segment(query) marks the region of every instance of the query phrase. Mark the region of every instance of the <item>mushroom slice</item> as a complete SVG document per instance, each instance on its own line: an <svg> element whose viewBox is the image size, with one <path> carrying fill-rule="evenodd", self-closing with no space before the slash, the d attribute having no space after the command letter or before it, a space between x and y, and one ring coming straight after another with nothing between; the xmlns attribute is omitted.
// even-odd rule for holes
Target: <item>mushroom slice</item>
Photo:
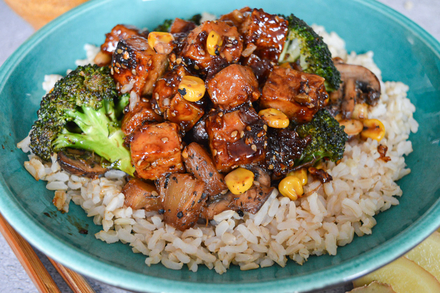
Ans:
<svg viewBox="0 0 440 293"><path fill-rule="evenodd" d="M74 175L92 178L102 175L110 169L102 167L99 161L101 158L95 154L87 151L72 149L66 149L63 151L59 151L57 158L58 162L62 169Z"/></svg>
<svg viewBox="0 0 440 293"><path fill-rule="evenodd" d="M121 192L125 195L124 205L133 209L144 209L147 211L157 211L162 208L160 200L159 195L154 185L146 182L138 178L131 178L123 188Z"/></svg>
<svg viewBox="0 0 440 293"><path fill-rule="evenodd" d="M354 65L342 63L340 60L334 60L335 66L341 74L342 85L339 90L331 93L330 97L332 106L340 106L339 110L345 119L351 119L356 104L365 103L372 106L376 105L379 98L381 90L379 81L375 74L365 67L358 65Z"/></svg>

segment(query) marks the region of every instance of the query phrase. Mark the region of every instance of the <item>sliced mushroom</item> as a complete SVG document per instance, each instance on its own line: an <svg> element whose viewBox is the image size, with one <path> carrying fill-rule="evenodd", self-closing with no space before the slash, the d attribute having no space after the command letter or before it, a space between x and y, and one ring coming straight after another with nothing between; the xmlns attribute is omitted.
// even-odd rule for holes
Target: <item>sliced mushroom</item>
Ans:
<svg viewBox="0 0 440 293"><path fill-rule="evenodd" d="M376 105L376 104L379 99L381 90L379 81L375 74L365 67L358 65L345 64L339 60L334 60L335 66L341 74L342 85L338 91L335 91L330 94L332 111L333 113L342 111L343 119L351 119L356 104L365 103L372 106Z"/></svg>
<svg viewBox="0 0 440 293"><path fill-rule="evenodd" d="M81 150L71 149L66 149L63 151L59 151L57 159L59 164L62 169L74 175L92 178L102 175L109 170L101 166L99 160L103 160L101 158L93 153Z"/></svg>

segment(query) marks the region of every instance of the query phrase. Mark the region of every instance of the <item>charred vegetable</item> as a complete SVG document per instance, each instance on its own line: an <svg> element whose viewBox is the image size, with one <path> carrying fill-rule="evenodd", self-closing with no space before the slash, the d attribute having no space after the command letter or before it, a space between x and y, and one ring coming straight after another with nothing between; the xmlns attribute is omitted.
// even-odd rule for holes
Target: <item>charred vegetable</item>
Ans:
<svg viewBox="0 0 440 293"><path fill-rule="evenodd" d="M302 20L292 14L289 16L284 18L289 22L289 30L284 48L279 59L280 63L289 62L295 62L299 61L299 65L304 72L316 74L324 78L327 91L332 91L338 89L341 81L339 72L335 67L333 63L331 54L327 46L319 35L315 33L313 29Z"/></svg>
<svg viewBox="0 0 440 293"><path fill-rule="evenodd" d="M303 124L296 127L296 131L302 139L303 138L310 136L311 140L302 153L300 158L295 161L296 166L310 162L317 162L323 158L327 158L335 162L342 158L345 148L345 144L348 138L344 130L328 111L324 109L322 109L316 113L312 120L308 123Z"/></svg>
<svg viewBox="0 0 440 293"><path fill-rule="evenodd" d="M92 65L81 66L56 83L52 91L43 97L38 113L38 119L34 124L31 131L31 148L34 153L46 160L50 160L51 154L65 148L74 148L92 151L109 161L112 166L132 175L134 171L131 161L130 153L123 145L123 139L124 135L120 127L120 122L116 114L124 105L114 105L119 103L115 82L111 77L109 68ZM127 103L127 99L122 99L123 103Z"/></svg>

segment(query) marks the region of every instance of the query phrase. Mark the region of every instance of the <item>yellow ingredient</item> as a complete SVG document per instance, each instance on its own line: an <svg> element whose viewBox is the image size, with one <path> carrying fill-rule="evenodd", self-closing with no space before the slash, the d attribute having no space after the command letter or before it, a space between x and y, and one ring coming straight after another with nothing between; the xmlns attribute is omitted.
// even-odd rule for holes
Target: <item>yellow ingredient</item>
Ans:
<svg viewBox="0 0 440 293"><path fill-rule="evenodd" d="M434 232L433 234L412 250L405 256L425 269L440 281L440 232Z"/></svg>
<svg viewBox="0 0 440 293"><path fill-rule="evenodd" d="M288 173L287 176L293 176L298 178L303 186L307 184L308 183L307 170L306 168L302 168L302 169L294 171Z"/></svg>
<svg viewBox="0 0 440 293"><path fill-rule="evenodd" d="M288 127L290 122L288 117L282 112L276 109L272 108L262 109L258 114L262 117L262 119L266 121L269 127L276 128L284 128Z"/></svg>
<svg viewBox="0 0 440 293"><path fill-rule="evenodd" d="M378 281L383 283L390 284L395 292L400 293L412 293L416 292L431 293L436 293L440 292L440 283L436 278L427 271L415 263L405 257L401 257L395 261L361 278L354 281L353 283L356 288L370 283L374 281Z"/></svg>
<svg viewBox="0 0 440 293"><path fill-rule="evenodd" d="M363 120L363 125L364 129L361 133L362 138L366 139L370 138L374 140L379 141L385 136L385 128L383 124L380 120L376 119L365 119L367 120Z"/></svg>
<svg viewBox="0 0 440 293"><path fill-rule="evenodd" d="M279 183L278 188L279 192L284 196L289 198L292 200L296 200L303 195L303 186L299 178L298 178L294 176L287 176Z"/></svg>
<svg viewBox="0 0 440 293"><path fill-rule="evenodd" d="M254 180L254 174L253 172L243 168L238 168L228 173L225 177L225 182L228 188L232 193L237 195L245 192L251 188L253 184Z"/></svg>
<svg viewBox="0 0 440 293"><path fill-rule="evenodd" d="M162 54L170 54L173 48L172 42L174 41L174 37L169 33L163 32L150 32L148 35L148 43L150 47L154 49L157 53Z"/></svg>
<svg viewBox="0 0 440 293"><path fill-rule="evenodd" d="M212 30L209 34L207 38L206 45L207 50L210 55L216 55L216 52L221 45L222 45L222 41L221 37L216 31Z"/></svg>
<svg viewBox="0 0 440 293"><path fill-rule="evenodd" d="M188 101L193 102L199 101L204 95L206 90L206 88L203 80L198 77L194 76L184 76L181 81L179 85L179 91L183 98Z"/></svg>

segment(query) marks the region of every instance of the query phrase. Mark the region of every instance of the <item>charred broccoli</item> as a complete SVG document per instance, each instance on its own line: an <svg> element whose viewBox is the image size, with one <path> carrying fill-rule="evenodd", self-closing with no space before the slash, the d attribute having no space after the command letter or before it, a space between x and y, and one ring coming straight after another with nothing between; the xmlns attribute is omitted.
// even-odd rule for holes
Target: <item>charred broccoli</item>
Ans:
<svg viewBox="0 0 440 293"><path fill-rule="evenodd" d="M51 154L65 148L74 148L92 151L112 163L112 166L132 175L134 171L131 161L130 152L123 146L124 136L121 130L117 112L123 107L122 103L127 103L127 97L119 98L116 90L116 86L108 67L99 67L95 65L79 66L79 67L57 82L51 92L43 97L38 112L38 120L34 123L30 134L31 142L30 146L33 152L44 160L50 160Z"/></svg>
<svg viewBox="0 0 440 293"><path fill-rule="evenodd" d="M287 17L282 16L289 22L288 34L285 45L279 59L280 63L289 62L296 62L299 58L299 64L304 71L308 73L313 73L325 78L325 84L327 91L332 91L338 89L341 83L340 74L333 64L331 53L321 37L308 25L302 20L292 14Z"/></svg>
<svg viewBox="0 0 440 293"><path fill-rule="evenodd" d="M154 27L153 31L160 32L169 32L172 24L173 23L173 19L166 19L163 23L159 25L155 28Z"/></svg>
<svg viewBox="0 0 440 293"><path fill-rule="evenodd" d="M311 141L304 150L300 158L295 161L296 166L313 161L317 162L323 158L327 158L335 162L341 159L343 155L348 137L344 131L344 127L340 125L326 109L320 109L314 116L310 122L297 126L295 130L302 139L310 135Z"/></svg>

